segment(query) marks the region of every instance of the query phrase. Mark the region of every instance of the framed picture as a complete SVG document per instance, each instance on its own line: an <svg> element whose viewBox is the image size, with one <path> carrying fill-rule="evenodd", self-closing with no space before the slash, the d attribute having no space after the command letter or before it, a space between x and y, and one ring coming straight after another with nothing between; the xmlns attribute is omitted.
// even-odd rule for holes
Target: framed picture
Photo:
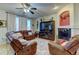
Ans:
<svg viewBox="0 0 79 59"><path fill-rule="evenodd" d="M0 20L0 27L6 27L7 25L7 21L5 20Z"/></svg>
<svg viewBox="0 0 79 59"><path fill-rule="evenodd" d="M60 26L66 26L70 25L70 15L69 11L65 11L61 13L60 16Z"/></svg>

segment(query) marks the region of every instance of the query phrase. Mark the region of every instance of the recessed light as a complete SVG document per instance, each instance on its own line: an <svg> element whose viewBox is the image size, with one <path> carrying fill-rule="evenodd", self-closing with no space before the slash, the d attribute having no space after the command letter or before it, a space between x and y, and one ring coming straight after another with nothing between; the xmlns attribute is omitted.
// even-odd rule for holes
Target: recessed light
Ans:
<svg viewBox="0 0 79 59"><path fill-rule="evenodd" d="M56 6L53 8L55 10L59 8L60 7Z"/></svg>

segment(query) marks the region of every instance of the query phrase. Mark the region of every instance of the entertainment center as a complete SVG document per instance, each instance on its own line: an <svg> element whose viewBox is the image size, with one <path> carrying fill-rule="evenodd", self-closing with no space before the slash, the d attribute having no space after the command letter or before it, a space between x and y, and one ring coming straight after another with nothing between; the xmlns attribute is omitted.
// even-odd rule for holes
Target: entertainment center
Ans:
<svg viewBox="0 0 79 59"><path fill-rule="evenodd" d="M51 21L44 21L40 22L40 28L39 37L42 38L52 40L56 39L55 38L55 21L53 20Z"/></svg>

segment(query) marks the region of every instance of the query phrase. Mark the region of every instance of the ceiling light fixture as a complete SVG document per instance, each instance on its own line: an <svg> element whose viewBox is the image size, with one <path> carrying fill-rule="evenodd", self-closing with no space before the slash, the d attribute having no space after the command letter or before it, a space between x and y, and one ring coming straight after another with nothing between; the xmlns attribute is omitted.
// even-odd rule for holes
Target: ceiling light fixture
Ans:
<svg viewBox="0 0 79 59"><path fill-rule="evenodd" d="M29 10L26 11L29 12Z"/></svg>
<svg viewBox="0 0 79 59"><path fill-rule="evenodd" d="M25 14L27 11L25 8L24 10Z"/></svg>
<svg viewBox="0 0 79 59"><path fill-rule="evenodd" d="M24 9L25 14L26 13L30 11L27 9L28 10Z"/></svg>

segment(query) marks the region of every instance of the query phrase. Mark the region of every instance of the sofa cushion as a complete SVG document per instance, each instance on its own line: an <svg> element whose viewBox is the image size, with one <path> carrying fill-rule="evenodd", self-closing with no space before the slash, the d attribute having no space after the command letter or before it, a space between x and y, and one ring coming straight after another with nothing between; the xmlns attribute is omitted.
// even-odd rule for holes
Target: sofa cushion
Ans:
<svg viewBox="0 0 79 59"><path fill-rule="evenodd" d="M59 40L55 40L54 42L61 45L63 43L67 41L63 39L57 39Z"/></svg>
<svg viewBox="0 0 79 59"><path fill-rule="evenodd" d="M22 45L24 45L28 44L28 41L22 38L17 39L19 40Z"/></svg>
<svg viewBox="0 0 79 59"><path fill-rule="evenodd" d="M24 36L25 34L28 35L28 31L24 30L19 32Z"/></svg>
<svg viewBox="0 0 79 59"><path fill-rule="evenodd" d="M76 45L72 47L72 48L68 50L71 54L76 54L77 49L79 48L79 44Z"/></svg>
<svg viewBox="0 0 79 59"><path fill-rule="evenodd" d="M63 50L63 47L60 45L52 41L53 42L49 41L49 45L50 44L54 47L59 48L57 49Z"/></svg>
<svg viewBox="0 0 79 59"><path fill-rule="evenodd" d="M20 33L14 33L13 35L12 33L12 38L16 39L23 38L22 34Z"/></svg>
<svg viewBox="0 0 79 59"><path fill-rule="evenodd" d="M32 32L28 32L28 35L32 35Z"/></svg>
<svg viewBox="0 0 79 59"><path fill-rule="evenodd" d="M62 48L64 47L60 47L60 45L58 49L58 45L51 45L49 42L48 47L49 45L49 50L50 54L55 55L69 55L69 53Z"/></svg>
<svg viewBox="0 0 79 59"><path fill-rule="evenodd" d="M66 50L68 50L79 43L78 40L72 40L68 42L67 43L67 44L63 46Z"/></svg>
<svg viewBox="0 0 79 59"><path fill-rule="evenodd" d="M64 49L65 49L70 53L73 55L74 53L75 55L75 53L79 47L79 41L77 39L73 39L71 40L64 45L63 44Z"/></svg>
<svg viewBox="0 0 79 59"><path fill-rule="evenodd" d="M68 43L70 42L67 41L63 43L62 42L61 46L66 47L68 46L66 45L70 45Z"/></svg>

